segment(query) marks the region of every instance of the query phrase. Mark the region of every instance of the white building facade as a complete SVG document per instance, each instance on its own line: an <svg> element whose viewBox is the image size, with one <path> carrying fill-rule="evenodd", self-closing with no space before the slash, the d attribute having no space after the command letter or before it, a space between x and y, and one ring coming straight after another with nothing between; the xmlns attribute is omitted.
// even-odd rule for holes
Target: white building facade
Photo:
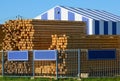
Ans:
<svg viewBox="0 0 120 81"><path fill-rule="evenodd" d="M59 6L55 6L55 7L34 18L35 19L50 20L59 20L74 21L85 21L87 25L87 34L90 35L120 35L120 16L115 15L111 13L101 10L87 9L77 8L69 7Z"/></svg>

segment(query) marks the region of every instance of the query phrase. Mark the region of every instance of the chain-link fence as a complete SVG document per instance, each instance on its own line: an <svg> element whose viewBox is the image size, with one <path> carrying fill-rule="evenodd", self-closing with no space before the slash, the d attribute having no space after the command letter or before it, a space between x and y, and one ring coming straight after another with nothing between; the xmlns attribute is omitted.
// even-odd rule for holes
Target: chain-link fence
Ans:
<svg viewBox="0 0 120 81"><path fill-rule="evenodd" d="M0 55L0 75L2 75L2 69L3 68L2 65L3 67L2 59L3 61L2 57L3 53L2 55L3 52L1 50Z"/></svg>
<svg viewBox="0 0 120 81"><path fill-rule="evenodd" d="M26 60L9 60L9 55L8 51L1 51L0 54L0 75L4 76L8 76L15 77L13 76L24 77L46 77L65 78L79 78L98 77L115 77L120 76L120 49L67 49L69 50L64 50L56 51L56 53L55 54L48 52L44 53L43 51L41 55L40 54L38 54L42 52L37 52L35 57L35 52L33 51L28 51L28 59ZM40 51L42 50L37 50ZM45 51L47 51L46 49Z"/></svg>
<svg viewBox="0 0 120 81"><path fill-rule="evenodd" d="M89 52L91 51L87 50L81 50L81 56L80 60L81 68L81 77L115 77L120 75L120 50L116 50L110 49L108 50L107 48L107 51L102 49L103 50L97 50L96 54L95 52L92 52L90 56ZM94 49L93 51L95 51Z"/></svg>
<svg viewBox="0 0 120 81"><path fill-rule="evenodd" d="M2 64L3 62L2 66L3 64L3 70L2 68L3 74L3 76L13 76L11 77L16 76L14 77L19 76L23 76L27 77L28 75L28 77L33 76L33 52L31 51L28 52L28 56L29 56L27 61L25 60L9 60L8 56L8 52L6 51L4 51L3 54L2 58L3 60Z"/></svg>
<svg viewBox="0 0 120 81"><path fill-rule="evenodd" d="M72 49L70 50L66 50L62 51L62 50L58 52L58 77L60 78L63 77L61 78L66 77L64 78L73 77L79 77L80 71L80 50L78 49Z"/></svg>

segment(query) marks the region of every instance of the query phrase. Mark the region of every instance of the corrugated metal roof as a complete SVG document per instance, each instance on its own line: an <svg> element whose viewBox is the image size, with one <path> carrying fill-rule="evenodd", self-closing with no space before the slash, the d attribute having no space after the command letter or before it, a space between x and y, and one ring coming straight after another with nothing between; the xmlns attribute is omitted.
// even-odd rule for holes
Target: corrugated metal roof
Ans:
<svg viewBox="0 0 120 81"><path fill-rule="evenodd" d="M99 20L112 21L120 21L120 16L115 15L106 11L102 10L89 9L79 8L70 7L62 6L57 6L63 8L64 8L68 10L82 15L92 19Z"/></svg>

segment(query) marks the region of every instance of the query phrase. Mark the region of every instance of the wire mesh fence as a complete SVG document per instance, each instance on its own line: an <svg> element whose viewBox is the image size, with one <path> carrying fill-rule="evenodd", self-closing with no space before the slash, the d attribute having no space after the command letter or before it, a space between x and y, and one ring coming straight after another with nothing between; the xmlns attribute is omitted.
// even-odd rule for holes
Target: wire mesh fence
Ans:
<svg viewBox="0 0 120 81"><path fill-rule="evenodd" d="M59 79L61 77L78 77L80 72L80 57L79 59L80 55L80 50L78 49L72 49L70 50L59 51L58 54L58 75Z"/></svg>
<svg viewBox="0 0 120 81"><path fill-rule="evenodd" d="M2 65L3 67L2 62L2 52L0 52L0 75L2 75Z"/></svg>
<svg viewBox="0 0 120 81"><path fill-rule="evenodd" d="M14 77L18 76L19 77L47 77L64 78L80 78L97 77L115 77L120 76L120 49L99 49L69 49L67 50L58 50L54 56L48 54L43 52L40 56L38 51L37 55L38 54L36 57L34 51L28 51L28 59L26 60L10 60L10 58L9 51L1 51L0 54L0 75L5 76L9 76ZM56 58L51 60L49 59L54 58L54 57ZM41 51L40 49L39 51ZM45 51L47 51L46 49ZM92 52L90 51L92 50ZM48 53L50 53L49 51ZM43 59L44 57L44 61ZM18 56L19 58L19 55Z"/></svg>
<svg viewBox="0 0 120 81"><path fill-rule="evenodd" d="M6 51L4 52L3 53L3 58L2 56L3 60L3 70L2 68L3 72L3 75L6 76L33 76L33 55L31 51L28 52L28 56L29 56L27 61L25 60L9 60L8 57L8 52Z"/></svg>
<svg viewBox="0 0 120 81"><path fill-rule="evenodd" d="M115 50L115 53L114 51L113 55L108 52L109 53L105 52L107 53L103 52L101 54L104 56L99 56L98 54L99 54L98 52L97 56L96 58L90 59L89 56L88 50L81 50L81 59L80 57L81 61L80 59L81 69L81 77L115 77L120 75L120 50ZM94 56L95 57L95 55L96 54L92 53Z"/></svg>

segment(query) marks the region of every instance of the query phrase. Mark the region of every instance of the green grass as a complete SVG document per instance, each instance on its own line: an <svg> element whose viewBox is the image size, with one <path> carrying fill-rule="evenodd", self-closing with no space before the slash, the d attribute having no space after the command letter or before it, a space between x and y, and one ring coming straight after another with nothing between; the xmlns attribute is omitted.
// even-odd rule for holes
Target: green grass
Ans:
<svg viewBox="0 0 120 81"><path fill-rule="evenodd" d="M33 79L29 78L25 77L27 78L23 77L25 78L21 77L20 78L16 77L12 78L14 77L0 77L0 81L76 81L76 79L60 79L56 80L51 78L52 79L48 78L37 78Z"/></svg>
<svg viewBox="0 0 120 81"><path fill-rule="evenodd" d="M18 78L6 77L0 77L0 81L79 81L76 79L61 79L57 80L48 78L37 78L33 79L29 78L23 78L19 77L21 78L16 77ZM83 79L80 81L120 81L120 77L118 78L89 78Z"/></svg>
<svg viewBox="0 0 120 81"><path fill-rule="evenodd" d="M89 78L83 79L80 81L120 81L120 77L118 78Z"/></svg>

